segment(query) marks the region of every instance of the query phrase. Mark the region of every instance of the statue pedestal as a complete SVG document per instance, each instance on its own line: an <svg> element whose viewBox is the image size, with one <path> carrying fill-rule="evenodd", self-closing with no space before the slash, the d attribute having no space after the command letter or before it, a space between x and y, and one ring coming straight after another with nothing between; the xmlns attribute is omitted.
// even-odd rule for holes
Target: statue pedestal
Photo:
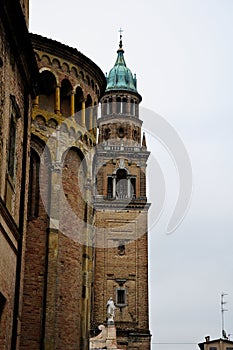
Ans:
<svg viewBox="0 0 233 350"><path fill-rule="evenodd" d="M111 323L112 324L108 324L106 328L103 324L98 327L101 331L101 333L97 335L97 336L90 339L90 349L92 349L94 350L106 348L110 350L118 350L117 347L116 333L116 329L115 325Z"/></svg>
<svg viewBox="0 0 233 350"><path fill-rule="evenodd" d="M116 332L116 328L114 324L108 324L107 329L107 334L106 343L107 349L117 349Z"/></svg>

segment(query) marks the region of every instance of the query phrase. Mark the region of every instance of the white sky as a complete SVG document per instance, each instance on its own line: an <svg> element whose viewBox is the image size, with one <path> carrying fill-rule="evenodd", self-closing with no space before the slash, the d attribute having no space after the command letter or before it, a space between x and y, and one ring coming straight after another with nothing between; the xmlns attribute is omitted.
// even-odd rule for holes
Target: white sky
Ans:
<svg viewBox="0 0 233 350"><path fill-rule="evenodd" d="M232 158L233 142L232 134L233 128L233 0L119 0L115 2L104 0L95 1L57 0L31 0L30 31L58 40L65 44L76 48L99 65L103 72L108 72L115 62L119 38L118 28L123 27L123 41L126 63L133 73L137 73L139 93L143 96L142 105L161 115L176 129L184 143L191 159L194 179L193 197L188 214L176 231L170 235L165 235L165 229L177 196L178 186L176 171L170 156L158 141L149 138L148 147L161 166L166 182L167 199L164 211L158 223L150 232L150 327L152 334L152 350L168 350L197 349L196 343L203 341L205 335L220 337L221 322L220 311L220 292L229 293L226 297L228 311L225 315L225 326L227 333L233 333L233 212L233 162ZM149 173L153 175L154 186L156 187L156 176L150 168ZM153 222L153 210L149 219ZM150 197L150 201L155 203L156 199ZM182 345L174 343L195 343ZM155 343L173 343L168 345Z"/></svg>

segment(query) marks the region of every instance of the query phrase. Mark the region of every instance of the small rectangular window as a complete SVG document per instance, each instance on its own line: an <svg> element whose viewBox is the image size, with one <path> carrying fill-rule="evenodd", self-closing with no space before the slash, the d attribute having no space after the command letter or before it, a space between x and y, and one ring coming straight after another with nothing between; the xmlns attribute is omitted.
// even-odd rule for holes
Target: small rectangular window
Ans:
<svg viewBox="0 0 233 350"><path fill-rule="evenodd" d="M209 350L217 350L217 347L209 347Z"/></svg>
<svg viewBox="0 0 233 350"><path fill-rule="evenodd" d="M116 305L117 305L121 306L126 305L126 289L120 288L116 290Z"/></svg>

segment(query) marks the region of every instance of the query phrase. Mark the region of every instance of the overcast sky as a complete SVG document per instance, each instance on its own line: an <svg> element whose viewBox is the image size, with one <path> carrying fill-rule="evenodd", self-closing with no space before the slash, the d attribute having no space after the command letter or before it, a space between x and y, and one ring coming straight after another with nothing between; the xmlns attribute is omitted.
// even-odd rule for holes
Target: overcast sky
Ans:
<svg viewBox="0 0 233 350"><path fill-rule="evenodd" d="M176 169L170 153L153 135L148 138L148 147L161 167L166 182L166 200L163 212L158 223L154 226L153 205L150 211L150 254L149 258L150 278L150 328L153 335L152 342L152 350L168 350L197 349L197 343L202 341L207 334L216 339L221 333L220 294L225 291L228 310L225 314L226 333L233 333L233 161L232 157L233 141L233 0L119 0L115 2L104 0L95 1L59 0L31 0L30 31L58 40L65 44L76 48L99 65L103 72L108 72L115 62L119 38L118 28L123 27L123 41L126 63L133 73L137 73L139 93L143 96L142 106L151 110L164 118L177 132L183 141L191 161L193 173L193 196L188 213L176 231L168 236L165 231L175 203L179 189L179 183ZM153 166L149 166L149 201L156 203L156 177ZM181 345L176 343L194 343ZM168 345L160 343L173 343Z"/></svg>

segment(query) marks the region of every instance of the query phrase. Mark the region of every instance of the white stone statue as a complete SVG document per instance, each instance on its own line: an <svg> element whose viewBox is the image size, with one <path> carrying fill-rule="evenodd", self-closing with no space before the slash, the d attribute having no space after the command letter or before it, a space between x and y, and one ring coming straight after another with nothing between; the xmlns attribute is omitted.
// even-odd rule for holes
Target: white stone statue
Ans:
<svg viewBox="0 0 233 350"><path fill-rule="evenodd" d="M113 300L112 297L110 297L107 303L107 315L108 323L114 323L115 310L116 308Z"/></svg>

